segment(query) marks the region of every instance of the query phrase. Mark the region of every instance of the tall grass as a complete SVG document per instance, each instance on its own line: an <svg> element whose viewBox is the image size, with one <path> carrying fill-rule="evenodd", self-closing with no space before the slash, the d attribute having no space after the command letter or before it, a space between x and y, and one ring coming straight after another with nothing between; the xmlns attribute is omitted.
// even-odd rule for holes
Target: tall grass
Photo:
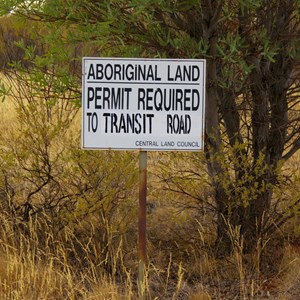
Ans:
<svg viewBox="0 0 300 300"><path fill-rule="evenodd" d="M15 98L13 102L0 103L0 158L1 162L0 193L0 299L30 300L35 299L116 299L133 300L138 298L137 225L137 198L134 154L87 152L80 149L79 136L79 117L72 115L70 120L64 114L64 105L49 107L43 102L31 98L30 107L24 98ZM300 252L295 251L299 234L294 233L295 245L269 246L268 241L259 241L253 254L243 254L243 239L238 228L228 225L233 251L228 257L220 259L215 257L214 240L215 229L212 199L205 171L200 170L202 162L197 155L151 153L149 161L148 195L152 205L147 216L148 222L148 253L143 290L146 299L168 300L257 299L267 296L275 298L275 291L271 288L274 281L279 285L274 288L287 296L297 291L297 281L300 277L299 266ZM170 164L176 171L170 176L178 183L176 190L159 180L169 172ZM300 228L297 215L287 227L289 232ZM25 215L22 211L24 203L34 205L31 213ZM276 270L266 277L262 268ZM192 176L186 169L189 162L194 169ZM67 124L72 130L63 129L63 135L60 130L62 124ZM294 172L300 161L299 157L293 161ZM263 255L269 259L262 265L261 259ZM156 167L158 161L163 162L163 168ZM45 115L52 117L46 123ZM275 259L275 253L284 253ZM289 191L292 196L296 195L296 191ZM290 290L282 288L283 282ZM61 119L55 117L58 112Z"/></svg>
<svg viewBox="0 0 300 300"><path fill-rule="evenodd" d="M108 241L113 244L111 251L113 255L111 259L103 258L103 250L98 247L95 238L95 227L91 226L89 230L84 231L85 237L80 239L72 229L66 228L55 237L47 223L34 218L25 223L21 222L17 223L4 214L0 214L0 295L1 299L118 299L138 299L137 277L134 273L136 268L131 269L127 266L134 262L125 260L124 246L121 239L117 245L112 239ZM181 263L173 270L175 263L170 255L168 264L164 270L164 265L158 266L150 263L146 266L144 289L145 299L177 299L188 296L188 291L184 291L184 281L185 271Z"/></svg>
<svg viewBox="0 0 300 300"><path fill-rule="evenodd" d="M65 229L60 235L56 237L51 234L51 229L37 220L30 220L28 224L21 223L17 224L1 214L0 266L1 270L0 277L0 295L1 299L118 299L131 298L129 289L127 288L128 295L123 294L118 290L113 278L107 275L100 262L93 258L100 256L95 247L91 247L87 244L78 246L78 239L70 229ZM92 235L86 238L91 239ZM41 227L43 231L41 234Z"/></svg>

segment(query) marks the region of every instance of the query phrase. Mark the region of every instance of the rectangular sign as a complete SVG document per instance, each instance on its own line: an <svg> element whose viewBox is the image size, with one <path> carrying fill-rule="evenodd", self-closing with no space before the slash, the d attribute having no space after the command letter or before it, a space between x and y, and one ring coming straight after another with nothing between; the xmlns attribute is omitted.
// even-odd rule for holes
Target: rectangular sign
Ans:
<svg viewBox="0 0 300 300"><path fill-rule="evenodd" d="M122 149L195 151L203 149L205 102L205 85L206 61L193 59L146 59L114 58L83 58L82 118L82 146L86 149Z"/></svg>

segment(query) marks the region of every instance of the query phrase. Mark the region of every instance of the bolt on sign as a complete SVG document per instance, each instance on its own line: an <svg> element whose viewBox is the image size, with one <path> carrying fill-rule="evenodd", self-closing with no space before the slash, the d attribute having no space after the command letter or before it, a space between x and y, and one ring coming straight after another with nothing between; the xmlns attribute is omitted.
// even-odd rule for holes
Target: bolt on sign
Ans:
<svg viewBox="0 0 300 300"><path fill-rule="evenodd" d="M83 61L82 121L82 146L86 149L132 149L145 151L152 150L160 150L195 151L203 149L205 102L205 75L206 61L195 59L141 59L119 58L91 58L85 57Z"/></svg>

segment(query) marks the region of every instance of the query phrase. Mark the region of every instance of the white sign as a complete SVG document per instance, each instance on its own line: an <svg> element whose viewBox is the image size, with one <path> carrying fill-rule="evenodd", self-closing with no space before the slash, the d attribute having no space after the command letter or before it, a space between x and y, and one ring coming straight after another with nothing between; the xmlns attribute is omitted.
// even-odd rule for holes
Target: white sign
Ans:
<svg viewBox="0 0 300 300"><path fill-rule="evenodd" d="M83 58L82 122L82 144L85 149L128 149L151 150L174 150L195 151L203 149L205 94L205 60L187 59L182 60L168 59L91 58L90 58Z"/></svg>

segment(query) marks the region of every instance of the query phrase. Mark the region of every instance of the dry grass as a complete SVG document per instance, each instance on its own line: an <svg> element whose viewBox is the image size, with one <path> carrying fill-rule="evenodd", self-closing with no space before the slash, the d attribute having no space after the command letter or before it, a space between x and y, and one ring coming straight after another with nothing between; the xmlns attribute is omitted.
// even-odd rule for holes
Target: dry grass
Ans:
<svg viewBox="0 0 300 300"><path fill-rule="evenodd" d="M76 199L76 205L70 207L63 203L67 208L58 219L51 219L49 212L43 211L26 220L22 220L17 212L6 207L0 213L0 299L30 300L35 299L87 299L102 300L106 299L125 300L138 299L137 277L136 220L137 193L134 192L135 186L128 192L116 189L115 194L104 201L96 202L109 189L115 189L125 176L122 169L120 175L93 194L88 189ZM149 198L154 206L148 214L148 249L149 259L146 269L146 279L143 287L145 299L180 300L270 299L285 300L297 299L300 293L300 247L296 239L291 243L269 244L267 240L263 245L258 245L254 255L243 255L243 243L238 228L231 228L230 235L234 250L231 256L218 260L214 256L213 239L213 220L211 214L199 214L197 202L175 192L162 190L161 185L156 182L156 162L161 160L160 154L151 153L149 161ZM15 195L7 188L6 195L1 201L11 200L21 204L30 192L32 178L26 172L22 173L18 168L30 168L33 158L29 156L28 165L21 164L28 153L25 146L20 152L18 137L22 136L23 128L13 102L8 100L0 104L1 154L7 170L2 175L0 189L13 187ZM82 188L86 182L81 183L82 173L78 174L80 166L73 167L73 163L81 159L82 165L91 163L84 171L88 172L88 179L98 182L99 178L91 176L95 173L92 157L79 149L80 145L69 141L78 134L80 114L78 114L70 125L74 129L59 139L50 156L60 188L65 187L68 193L72 187L69 181ZM190 179L182 183L189 185L193 194L206 199L210 197L203 174L201 184ZM266 275L261 272L262 268L260 258L263 253L270 257L266 264L274 271ZM288 226L294 237L299 226L297 217ZM39 204L48 195L52 196L51 185L47 195L43 189L40 196L33 199ZM295 175L300 161L299 155L294 157L291 167ZM95 161L103 160L104 170L111 166L95 153ZM184 162L176 157L170 163L184 166ZM165 155L163 159L168 168L170 159ZM69 159L75 152L76 158ZM14 173L21 174L11 178ZM98 204L92 207L93 201Z"/></svg>
<svg viewBox="0 0 300 300"><path fill-rule="evenodd" d="M43 241L43 246L38 245L41 241L37 234L40 231L38 222L32 221L29 228L22 232L22 227L19 228L17 233L15 226L7 219L1 216L1 256L0 267L1 271L0 276L0 291L1 299L124 299L124 295L119 292L117 286L113 283L112 279L106 277L100 266L91 261L86 262L89 267L85 269L74 266L69 256L70 252L69 247L75 247L74 242L76 240L72 233L65 231L62 239L50 235L51 229L43 227L47 230L47 240ZM82 256L89 255L90 248L87 247L82 249ZM69 242L64 244L64 240Z"/></svg>

